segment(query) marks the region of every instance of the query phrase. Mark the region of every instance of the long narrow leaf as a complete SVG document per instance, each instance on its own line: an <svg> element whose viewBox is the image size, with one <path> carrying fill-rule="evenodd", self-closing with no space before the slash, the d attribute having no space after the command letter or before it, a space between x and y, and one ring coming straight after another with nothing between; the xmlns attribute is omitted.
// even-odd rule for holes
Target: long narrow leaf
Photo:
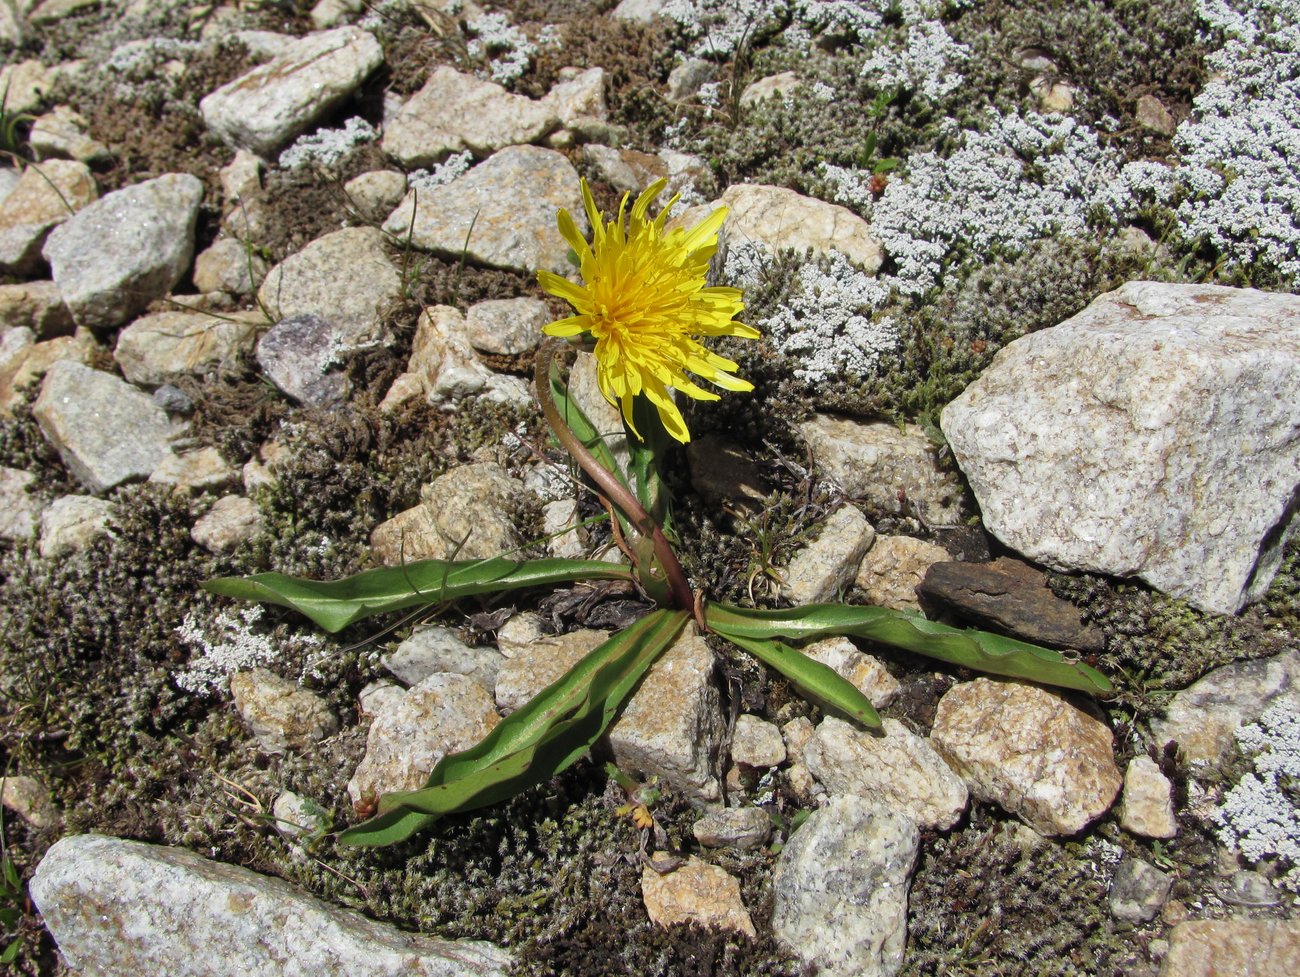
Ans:
<svg viewBox="0 0 1300 977"><path fill-rule="evenodd" d="M463 597L545 585L597 579L630 579L630 570L625 566L597 561L550 559L521 561L500 557L476 561L425 560L394 567L373 569L334 581L313 581L272 572L243 577L218 578L202 583L205 591L234 598L273 603L298 610L331 634L357 621L376 614L458 599Z"/></svg>
<svg viewBox="0 0 1300 977"><path fill-rule="evenodd" d="M389 844L401 840L445 814L476 809L503 800L562 771L586 753L613 721L622 705L650 666L677 637L689 616L682 611L657 610L600 645L562 677L504 720L481 742L470 749L444 758L433 770L424 789L388 794L380 799L380 816L343 832L341 842L359 845Z"/></svg>
<svg viewBox="0 0 1300 977"><path fill-rule="evenodd" d="M1058 653L1032 644L978 630L961 630L891 609L837 604L822 604L760 612L711 603L707 611L709 625L735 641L735 635L759 639L812 640L832 635L850 635L873 640L942 661L989 673L1025 679L1097 695L1110 693L1113 688L1107 677L1084 663L1069 661Z"/></svg>
<svg viewBox="0 0 1300 977"><path fill-rule="evenodd" d="M821 704L845 715L870 728L880 728L880 717L868 699L855 687L829 667L778 641L761 639L739 633L728 632L711 618L714 630L787 678L800 692Z"/></svg>

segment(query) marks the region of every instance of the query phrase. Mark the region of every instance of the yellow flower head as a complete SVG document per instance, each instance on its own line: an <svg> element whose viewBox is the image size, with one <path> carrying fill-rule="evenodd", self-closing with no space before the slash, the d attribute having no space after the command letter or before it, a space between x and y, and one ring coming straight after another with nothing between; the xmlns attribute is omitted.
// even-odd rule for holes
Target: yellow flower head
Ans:
<svg viewBox="0 0 1300 977"><path fill-rule="evenodd" d="M757 340L759 332L732 319L744 308L738 288L705 286L709 262L718 247L717 233L727 214L726 208L717 209L693 229L665 230L665 220L676 198L653 220L647 220L647 210L666 185L662 179L645 190L625 216L628 195L624 195L616 220L605 223L585 180L580 183L586 212L594 232L589 245L566 210L558 212L558 228L580 259L582 286L543 270L537 273L542 289L571 303L577 314L545 326L545 334L566 338L589 332L595 340L598 382L604 397L621 409L624 419L639 438L632 420L632 398L644 394L656 407L667 432L683 444L691 438L669 387L698 400L717 400L719 395L701 388L687 376L687 370L721 388L738 391L752 390L752 384L733 375L737 364L704 348L697 337L728 335Z"/></svg>

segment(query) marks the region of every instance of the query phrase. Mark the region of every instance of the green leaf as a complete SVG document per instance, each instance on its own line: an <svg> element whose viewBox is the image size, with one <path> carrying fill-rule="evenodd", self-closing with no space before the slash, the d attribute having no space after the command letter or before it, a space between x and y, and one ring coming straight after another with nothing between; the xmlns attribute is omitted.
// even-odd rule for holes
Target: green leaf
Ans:
<svg viewBox="0 0 1300 977"><path fill-rule="evenodd" d="M878 714L870 702L860 691L832 669L783 643L728 631L710 614L710 625L716 632L752 654L766 665L781 673L806 696L870 728L879 728L882 724Z"/></svg>
<svg viewBox="0 0 1300 977"><path fill-rule="evenodd" d="M812 640L832 635L850 635L876 641L942 661L988 673L1024 679L1098 695L1110 693L1114 688L1105 676L1082 662L1071 662L1058 653L1023 641L976 630L961 630L906 613L885 608L831 604L820 604L781 610L757 611L710 603L707 614L708 625L734 641L737 635L754 639Z"/></svg>
<svg viewBox="0 0 1300 977"><path fill-rule="evenodd" d="M655 610L589 653L567 673L505 719L475 747L443 758L431 773L426 786L420 790L387 794L380 798L380 816L344 831L339 841L357 845L382 845L399 841L445 814L477 809L508 798L561 772L586 753L606 730L649 667L678 636L689 616L683 611Z"/></svg>
<svg viewBox="0 0 1300 977"><path fill-rule="evenodd" d="M22 945L22 937L18 936L10 943L0 955L0 965L9 965L16 961Z"/></svg>
<svg viewBox="0 0 1300 977"><path fill-rule="evenodd" d="M218 578L202 583L208 592L233 598L274 603L297 610L331 633L372 615L483 594L552 584L599 579L631 579L629 567L597 561L550 559L522 561L499 557L485 560L465 561L424 560L399 566L369 570L335 581L314 581L271 572L244 577Z"/></svg>

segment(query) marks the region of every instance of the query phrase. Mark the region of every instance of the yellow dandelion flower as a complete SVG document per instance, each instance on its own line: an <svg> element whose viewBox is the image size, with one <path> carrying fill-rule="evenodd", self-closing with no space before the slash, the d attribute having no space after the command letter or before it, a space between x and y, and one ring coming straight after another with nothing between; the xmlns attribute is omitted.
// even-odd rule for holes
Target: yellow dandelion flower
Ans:
<svg viewBox="0 0 1300 977"><path fill-rule="evenodd" d="M565 210L558 213L558 228L580 260L581 286L544 270L537 273L542 289L569 302L577 314L545 326L544 333L562 338L588 333L595 339L598 382L603 395L620 410L629 427L640 437L632 421L633 398L644 394L656 408L667 432L680 442L689 442L690 434L672 396L672 388L698 400L718 400L718 395L700 387L688 376L688 372L726 390L751 391L752 384L733 375L738 364L707 349L698 339L715 335L759 339L758 331L733 319L744 308L738 288L705 287L707 268L718 246L717 234L728 212L720 207L694 228L665 230L666 216L676 198L652 221L646 211L667 184L662 179L643 191L626 215L627 194L623 197L616 220L605 222L584 179L580 189L594 236L590 245Z"/></svg>

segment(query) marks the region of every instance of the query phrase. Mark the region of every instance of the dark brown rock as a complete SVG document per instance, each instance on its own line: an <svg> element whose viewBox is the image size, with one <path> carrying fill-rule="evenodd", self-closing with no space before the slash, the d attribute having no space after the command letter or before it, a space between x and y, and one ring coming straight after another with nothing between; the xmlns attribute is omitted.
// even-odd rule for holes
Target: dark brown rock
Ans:
<svg viewBox="0 0 1300 977"><path fill-rule="evenodd" d="M918 589L923 599L977 623L1043 645L1094 653L1103 649L1102 632L1082 623L1077 608L1056 596L1047 588L1045 574L1022 561L1003 557L988 563L943 562L932 565Z"/></svg>

